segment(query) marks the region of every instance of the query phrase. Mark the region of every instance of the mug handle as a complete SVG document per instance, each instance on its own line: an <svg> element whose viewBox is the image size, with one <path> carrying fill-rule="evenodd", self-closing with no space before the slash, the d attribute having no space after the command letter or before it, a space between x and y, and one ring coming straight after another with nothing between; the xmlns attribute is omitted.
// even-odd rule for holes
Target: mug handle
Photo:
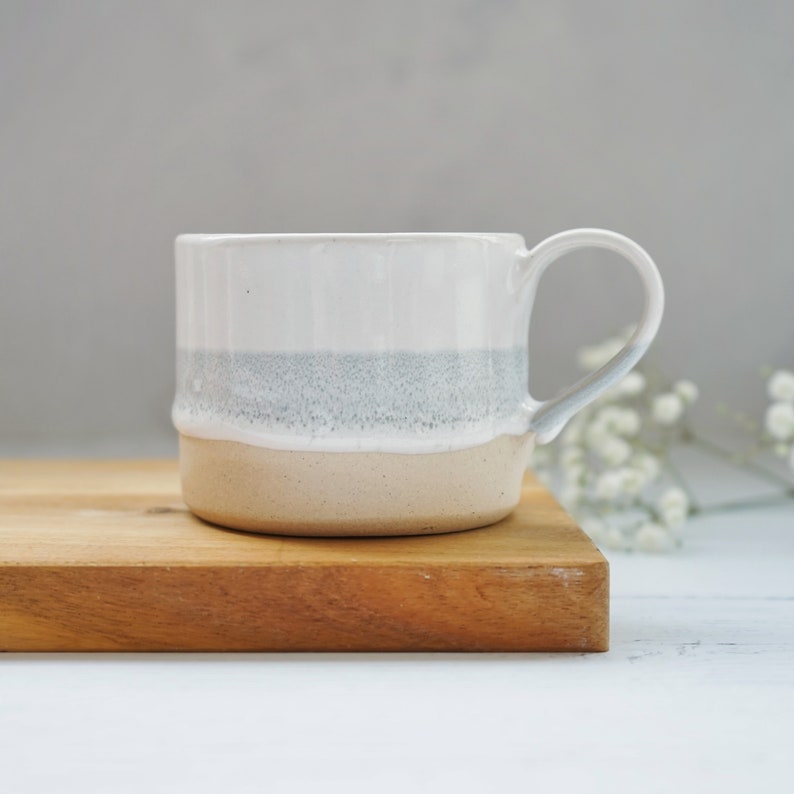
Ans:
<svg viewBox="0 0 794 794"><path fill-rule="evenodd" d="M582 228L561 232L544 240L529 251L523 250L518 253L518 274L521 292L527 291L531 309L540 278L550 264L564 254L583 247L604 248L620 254L634 266L643 283L645 298L643 314L635 331L624 347L601 368L585 376L553 398L542 402L536 401L529 394L525 407L529 415L529 431L535 433L537 443L547 443L555 438L572 416L625 376L640 360L652 342L660 325L664 303L664 289L660 275L652 259L643 248L627 237L607 230Z"/></svg>

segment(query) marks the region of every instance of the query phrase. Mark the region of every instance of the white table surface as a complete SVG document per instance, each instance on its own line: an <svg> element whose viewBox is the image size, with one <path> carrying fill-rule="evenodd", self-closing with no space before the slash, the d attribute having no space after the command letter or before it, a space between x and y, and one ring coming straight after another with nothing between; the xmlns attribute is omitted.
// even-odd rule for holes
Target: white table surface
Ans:
<svg viewBox="0 0 794 794"><path fill-rule="evenodd" d="M528 791L536 786L576 792L749 792L794 791L794 509L781 507L698 520L688 528L685 549L670 556L612 554L612 648L607 654L251 655L0 655L0 789L11 794L30 792L291 792L296 791L437 792Z"/></svg>

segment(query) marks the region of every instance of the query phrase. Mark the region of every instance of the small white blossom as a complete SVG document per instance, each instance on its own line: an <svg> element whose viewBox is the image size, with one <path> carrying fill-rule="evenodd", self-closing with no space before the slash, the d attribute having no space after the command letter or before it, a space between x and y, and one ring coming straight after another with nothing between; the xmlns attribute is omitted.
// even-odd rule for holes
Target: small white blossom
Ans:
<svg viewBox="0 0 794 794"><path fill-rule="evenodd" d="M689 498L686 492L681 487L670 487L659 497L658 504L664 508L678 506L688 507L689 503Z"/></svg>
<svg viewBox="0 0 794 794"><path fill-rule="evenodd" d="M566 470L577 467L583 463L585 455L583 449L577 446L567 446L561 451L559 461L563 470Z"/></svg>
<svg viewBox="0 0 794 794"><path fill-rule="evenodd" d="M585 428L584 435L585 440L589 448L597 452L599 449L613 437L605 423L596 418Z"/></svg>
<svg viewBox="0 0 794 794"><path fill-rule="evenodd" d="M635 397L643 392L646 387L646 380L644 375L637 371L631 371L607 391L601 399L606 402L619 401L623 399Z"/></svg>
<svg viewBox="0 0 794 794"><path fill-rule="evenodd" d="M633 496L638 496L647 483L648 480L645 474L637 468L625 467L619 470L622 478L622 487L626 494Z"/></svg>
<svg viewBox="0 0 794 794"><path fill-rule="evenodd" d="M651 552L655 552L668 551L673 545L671 535L661 526L654 522L645 522L637 531L634 539L636 547L642 551Z"/></svg>
<svg viewBox="0 0 794 794"><path fill-rule="evenodd" d="M646 377L636 370L628 373L618 385L621 394L629 397L638 395L644 391L646 386Z"/></svg>
<svg viewBox="0 0 794 794"><path fill-rule="evenodd" d="M614 470L609 470L599 475L595 483L595 494L597 498L606 501L613 501L620 495L623 489L623 479L620 473Z"/></svg>
<svg viewBox="0 0 794 794"><path fill-rule="evenodd" d="M661 425L668 426L673 424L681 418L684 410L684 405L683 401L679 395L672 393L664 393L654 398L652 406L652 416L655 422Z"/></svg>
<svg viewBox="0 0 794 794"><path fill-rule="evenodd" d="M578 363L583 370L589 371L596 370L603 366L620 351L625 344L623 340L615 338L605 340L602 344L591 346L586 346L580 349L577 354Z"/></svg>
<svg viewBox="0 0 794 794"><path fill-rule="evenodd" d="M794 402L794 373L787 370L777 370L770 378L767 385L767 389L770 400L775 401L790 402Z"/></svg>
<svg viewBox="0 0 794 794"><path fill-rule="evenodd" d="M599 410L594 418L593 422L601 425L609 432L614 432L614 425L616 417L620 414L621 408L613 405L608 405Z"/></svg>
<svg viewBox="0 0 794 794"><path fill-rule="evenodd" d="M619 466L626 462L631 455L632 451L630 444L623 439L618 437L611 437L604 441L598 449L598 454L608 466Z"/></svg>
<svg viewBox="0 0 794 794"><path fill-rule="evenodd" d="M673 389L674 393L678 395L686 404L691 405L698 399L699 393L699 388L695 383L689 380L680 380L674 384Z"/></svg>
<svg viewBox="0 0 794 794"><path fill-rule="evenodd" d="M640 428L641 422L638 412L632 409L613 405L609 405L599 411L595 421L601 424L607 431L621 436L630 437L636 435Z"/></svg>
<svg viewBox="0 0 794 794"><path fill-rule="evenodd" d="M581 483L587 474L587 468L583 462L578 464L573 464L563 471L566 484L573 483Z"/></svg>
<svg viewBox="0 0 794 794"><path fill-rule="evenodd" d="M669 507L665 510L660 511L660 517L664 525L670 529L678 529L686 524L686 519L688 512L684 507Z"/></svg>
<svg viewBox="0 0 794 794"><path fill-rule="evenodd" d="M616 431L621 435L627 437L633 437L639 432L641 425L641 421L638 411L627 408L622 408L616 422Z"/></svg>
<svg viewBox="0 0 794 794"><path fill-rule="evenodd" d="M677 528L681 526L685 523L689 510L689 499L686 493L683 489L677 487L673 487L666 490L660 497L657 503L657 507L662 520L665 525L670 528Z"/></svg>
<svg viewBox="0 0 794 794"><path fill-rule="evenodd" d="M661 465L657 457L649 453L639 453L633 457L630 463L631 467L642 473L648 482L653 482L659 476L661 469Z"/></svg>
<svg viewBox="0 0 794 794"><path fill-rule="evenodd" d="M765 419L765 428L770 435L777 440L782 441L786 441L794 435L794 404L785 402L776 402L769 406L766 412Z"/></svg>

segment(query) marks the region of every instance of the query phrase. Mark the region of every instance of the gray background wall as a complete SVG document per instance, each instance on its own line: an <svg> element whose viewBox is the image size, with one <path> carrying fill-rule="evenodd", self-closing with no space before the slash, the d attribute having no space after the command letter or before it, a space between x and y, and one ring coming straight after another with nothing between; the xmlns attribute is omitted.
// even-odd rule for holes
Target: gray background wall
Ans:
<svg viewBox="0 0 794 794"><path fill-rule="evenodd" d="M530 243L563 228L585 225L610 227L633 237L655 255L668 287L668 315L651 357L653 365L700 382L704 395L698 419L714 433L723 432L712 408L719 399L756 414L765 406L759 365L794 365L794 257L790 234L794 201L794 7L788 2L446 1L420 0L305 2L3 2L0 15L0 454L161 454L175 449L168 413L173 390L173 306L172 237L183 231L501 230L522 232ZM604 253L573 254L545 279L532 329L532 386L538 396L549 395L574 376L573 350L637 316L640 294L626 267Z"/></svg>

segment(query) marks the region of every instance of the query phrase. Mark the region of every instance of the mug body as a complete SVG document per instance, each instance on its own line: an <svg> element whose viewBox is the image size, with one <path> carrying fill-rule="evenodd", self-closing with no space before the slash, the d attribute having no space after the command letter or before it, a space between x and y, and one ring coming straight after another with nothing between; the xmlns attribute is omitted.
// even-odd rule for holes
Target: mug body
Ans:
<svg viewBox="0 0 794 794"><path fill-rule="evenodd" d="M533 439L528 431L528 303L512 285L518 251L524 250L524 239L514 234L315 234L307 235L181 235L176 242L177 294L177 390L172 416L180 437L180 465L185 502L198 516L219 524L252 531L304 535L375 535L439 533L482 526L500 520L516 506Z"/></svg>

